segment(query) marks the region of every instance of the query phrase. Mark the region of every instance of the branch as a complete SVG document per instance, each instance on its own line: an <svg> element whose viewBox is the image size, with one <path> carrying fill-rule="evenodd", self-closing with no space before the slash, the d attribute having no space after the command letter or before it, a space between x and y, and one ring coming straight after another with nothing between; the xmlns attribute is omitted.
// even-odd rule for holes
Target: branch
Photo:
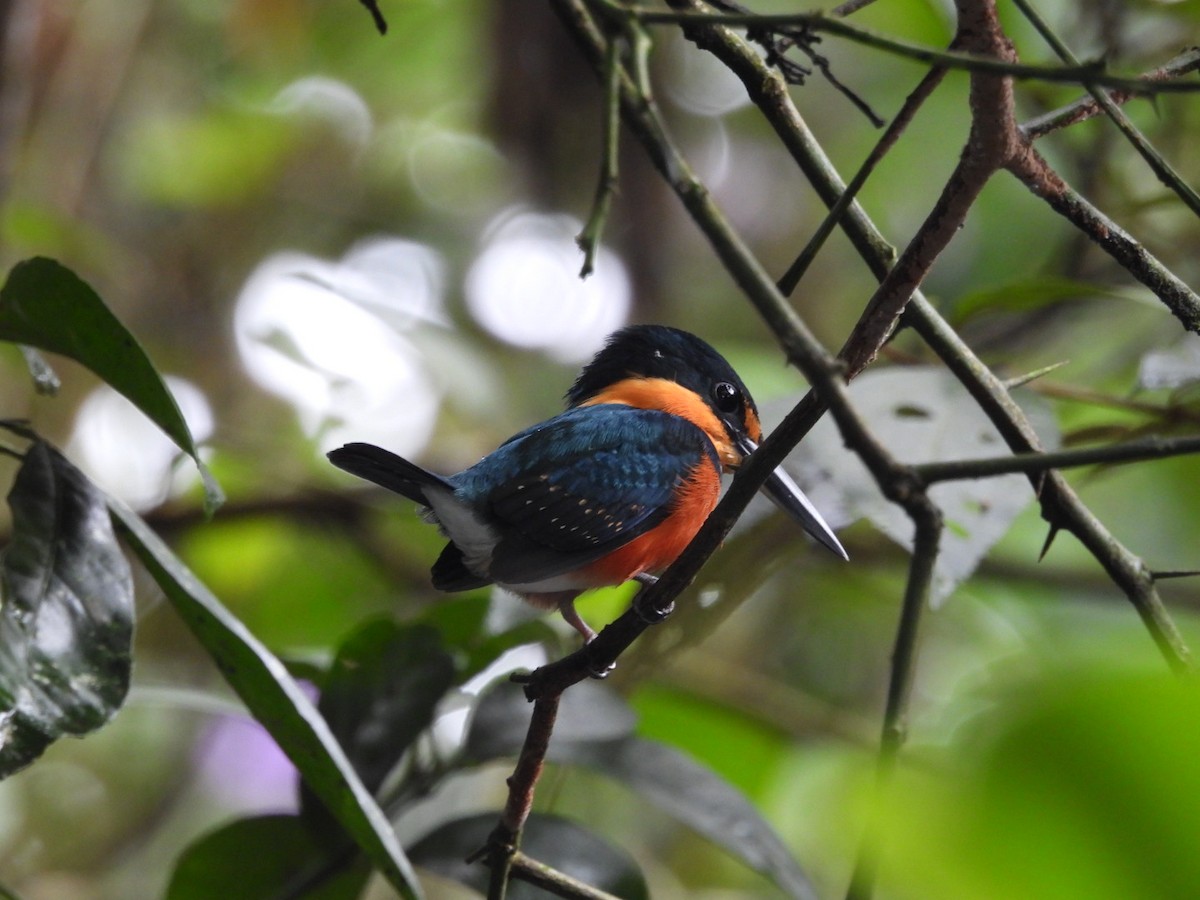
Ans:
<svg viewBox="0 0 1200 900"><path fill-rule="evenodd" d="M920 617L928 603L942 526L941 516L933 505L926 503L915 519L913 555L893 651L892 664L879 753L876 766L876 791L882 791L890 782L900 750L907 736L907 710L915 669ZM876 803L864 833L847 893L847 900L867 900L873 893L880 850L880 811Z"/></svg>
<svg viewBox="0 0 1200 900"><path fill-rule="evenodd" d="M377 29L381 35L386 34L388 29L387 23L378 5L377 0L359 0L360 3L368 10Z"/></svg>
<svg viewBox="0 0 1200 900"><path fill-rule="evenodd" d="M919 464L913 466L915 473L927 484L945 481L994 477L1017 473L1034 473L1065 468L1169 458L1174 456L1200 453L1200 435L1178 438L1151 438L1102 446L1050 452L1026 452L1000 457Z"/></svg>
<svg viewBox="0 0 1200 900"><path fill-rule="evenodd" d="M1051 132L1080 122L1100 114L1103 110L1093 95L1080 99L1060 109L1049 112L1028 121L1020 126L1022 134L1029 140L1036 140ZM1175 79L1200 70L1200 48L1190 48L1172 59L1161 67L1141 76L1145 81L1162 81ZM1122 104L1134 98L1146 96L1144 92L1125 89L1108 92L1108 97L1113 103Z"/></svg>
<svg viewBox="0 0 1200 900"><path fill-rule="evenodd" d="M1180 198L1196 215L1200 216L1200 197L1150 143L1107 93L1091 83L1087 88L1095 101L1147 163L1161 182ZM1070 50L1026 0L1014 0L1016 5L1063 62L1076 65L1077 60Z"/></svg>
<svg viewBox="0 0 1200 900"><path fill-rule="evenodd" d="M504 900L510 875L519 846L521 834L532 808L535 787L543 769L549 742L557 716L560 694L554 693L541 698L534 704L531 720L513 775L508 779L509 791L508 800L500 820L483 847L471 856L467 861L486 860L491 873L487 900Z"/></svg>
<svg viewBox="0 0 1200 900"><path fill-rule="evenodd" d="M1200 297L1139 242L1070 187L1032 146L1026 146L1023 152L1011 160L1007 167L1033 194L1046 201L1050 207L1074 225L1132 276L1155 294L1188 331L1200 334Z"/></svg>
<svg viewBox="0 0 1200 900"><path fill-rule="evenodd" d="M969 52L943 51L885 36L821 12L780 14L718 13L700 10L665 12L638 7L619 6L609 0L600 0L611 12L633 18L644 24L712 25L741 28L789 27L829 33L856 43L930 65L982 74L1056 83L1071 83L1148 93L1190 93L1200 91L1200 83L1188 84L1147 80L1143 78L1108 75L1103 60L1068 66L1042 66L998 59Z"/></svg>
<svg viewBox="0 0 1200 900"><path fill-rule="evenodd" d="M1053 474L1030 476L1036 491L1044 481L1052 485L1052 495L1042 495L1044 514L1055 526L1073 532L1104 567L1109 576L1135 606L1167 662L1175 669L1187 668L1191 655L1156 593L1144 566L1096 520L1064 481ZM741 79L748 93L827 206L835 205L846 186L799 114L780 79L739 36L727 29L709 28L698 45L711 51ZM919 290L914 291L904 318L926 341L964 385L1016 453L1041 450L1036 433L999 378L964 343ZM852 203L840 221L850 241L874 275L883 279L896 252L858 204Z"/></svg>
<svg viewBox="0 0 1200 900"><path fill-rule="evenodd" d="M1175 672L1191 669L1191 653L1157 593L1152 575L1143 561L1117 540L1083 503L1067 482L1055 470L1042 474L1028 473L1041 504L1043 517L1051 526L1052 534L1061 529L1071 532L1103 567L1111 580L1126 596L1139 615L1167 663ZM924 298L915 298L910 310L913 327L963 384L1015 453L1041 452L1041 445L1036 433L1001 381L973 352Z"/></svg>

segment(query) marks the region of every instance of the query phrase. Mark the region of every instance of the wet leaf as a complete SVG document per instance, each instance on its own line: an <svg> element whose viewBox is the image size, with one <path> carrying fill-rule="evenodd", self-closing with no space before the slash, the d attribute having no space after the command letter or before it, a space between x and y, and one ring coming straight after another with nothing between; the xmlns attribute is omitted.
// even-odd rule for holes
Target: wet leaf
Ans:
<svg viewBox="0 0 1200 900"><path fill-rule="evenodd" d="M0 339L67 356L85 366L136 405L197 463L205 484L206 507L211 513L223 500L219 486L199 459L197 447L178 405L141 346L104 303L97 293L74 273L52 259L37 257L16 264L0 291Z"/></svg>
<svg viewBox="0 0 1200 900"><path fill-rule="evenodd" d="M12 511L12 535L0 568L0 778L34 761L52 741L65 734L82 735L104 725L122 704L129 687L133 605L133 588L129 567L116 541L102 494L74 467L46 444L36 440L28 449L7 500Z"/></svg>
<svg viewBox="0 0 1200 900"><path fill-rule="evenodd" d="M564 818L534 813L529 819L522 836L521 849L528 856L593 887L628 900L638 900L649 896L645 881L634 859L624 850L611 844L582 826ZM467 863L466 857L482 847L496 824L498 813L483 813L447 823L420 840L411 850L413 860L426 868L474 888L482 893L487 894L489 869L481 863ZM544 891L518 880L512 880L505 895L512 900L539 900L549 895Z"/></svg>
<svg viewBox="0 0 1200 900"><path fill-rule="evenodd" d="M403 626L388 620L376 620L361 627L342 644L323 688L318 708L347 752L367 789L374 792L400 756L432 722L436 706L455 680L454 662L443 647L437 631L429 627Z"/></svg>
<svg viewBox="0 0 1200 900"><path fill-rule="evenodd" d="M1200 336L1187 334L1168 348L1151 350L1140 361L1138 377L1139 386L1145 389L1175 389L1200 382Z"/></svg>
<svg viewBox="0 0 1200 900"><path fill-rule="evenodd" d="M327 809L401 895L409 899L421 896L417 880L385 816L363 785L326 722L281 662L231 614L138 516L119 503L110 500L110 509L121 533L255 718L268 730Z"/></svg>
<svg viewBox="0 0 1200 900"><path fill-rule="evenodd" d="M417 736L431 725L437 705L455 680L454 661L444 649L437 631L429 626L404 626L382 618L361 625L341 646L323 683L318 709L322 713L368 791L374 794ZM301 788L302 809L311 817L323 820L324 812L316 812L310 790Z"/></svg>
<svg viewBox="0 0 1200 900"><path fill-rule="evenodd" d="M1001 456L1009 452L999 433L958 382L946 371L928 367L894 367L869 371L850 384L850 395L855 407L875 435L900 462L915 463ZM1029 481L1024 475L1015 474L998 477L940 483L931 487L930 496L943 512L945 525L934 575L933 605L939 605L972 573L991 547L1004 535L1018 514L1035 498ZM826 416L793 454L787 466L813 502L837 528L863 516L898 544L911 550L913 526L905 511L885 498L856 454L846 449L832 419ZM1020 393L1022 405L1048 449L1058 445L1058 433L1053 414L1044 400L1028 392Z"/></svg>

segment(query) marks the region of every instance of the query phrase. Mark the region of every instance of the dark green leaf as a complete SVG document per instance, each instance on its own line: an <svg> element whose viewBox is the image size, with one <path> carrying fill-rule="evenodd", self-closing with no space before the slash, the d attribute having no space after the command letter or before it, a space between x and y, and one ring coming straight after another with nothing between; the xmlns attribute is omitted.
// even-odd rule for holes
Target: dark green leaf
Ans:
<svg viewBox="0 0 1200 900"><path fill-rule="evenodd" d="M547 758L558 763L585 766L621 782L641 799L654 805L745 862L750 867L768 877L793 898L816 898L812 884L770 825L744 795L721 777L672 747L633 736L634 714L613 690L592 682L581 682L565 692ZM468 733L466 756L478 762L516 754L520 749L530 717L529 708L518 685L504 683L485 696L475 714Z"/></svg>
<svg viewBox="0 0 1200 900"><path fill-rule="evenodd" d="M129 686L133 603L133 588L129 567L117 544L101 493L76 469L43 442L35 441L28 450L8 498L12 513L12 539L3 556L0 585L0 778L39 757L46 746L63 734L81 735L102 726L114 714L125 698Z"/></svg>
<svg viewBox="0 0 1200 900"><path fill-rule="evenodd" d="M850 388L851 399L872 430L895 457L905 463L991 457L1005 452L1006 445L998 430L952 374L934 367L905 366L873 369L856 379ZM1027 477L1012 474L993 478L946 482L933 486L929 495L941 510L948 527L941 536L932 589L932 605L938 607L973 572L991 548L1005 535L1015 519L1035 498ZM883 495L856 454L844 452L842 438L828 417L809 434L788 463L800 483L814 485L810 499L820 508L842 507L851 516L864 516L899 545L911 548L914 525L903 509ZM1025 391L1020 396L1021 405L1048 449L1058 445L1058 426L1047 400ZM824 493L835 485L839 495L834 502Z"/></svg>
<svg viewBox="0 0 1200 900"><path fill-rule="evenodd" d="M347 846L346 859L329 861L326 847L298 816L291 815L268 815L234 822L203 837L188 848L178 861L167 891L167 900L261 900L265 898L302 897L306 900L355 900L360 894L370 874L366 859Z"/></svg>
<svg viewBox="0 0 1200 900"><path fill-rule="evenodd" d="M530 619L496 634L489 634L485 628L491 601L485 594L476 593L444 600L432 606L422 614L419 621L433 626L440 632L447 648L463 655L458 658L460 679L464 680L478 673L498 659L505 651L524 644L546 643L552 640L555 633L544 618Z"/></svg>
<svg viewBox="0 0 1200 900"><path fill-rule="evenodd" d="M378 619L359 628L342 645L324 683L318 707L350 759L368 791L375 792L406 749L432 722L436 706L454 681L454 663L442 646L438 631L426 626L401 626L389 620Z"/></svg>
<svg viewBox="0 0 1200 900"><path fill-rule="evenodd" d="M554 745L566 743L599 744L607 745L632 735L636 722L635 715L622 698L611 689L594 682L581 682L563 694L555 724ZM483 697L472 716L465 747L466 756L473 761L482 762L516 754L521 748L531 716L531 707L519 685L502 681Z"/></svg>
<svg viewBox="0 0 1200 900"><path fill-rule="evenodd" d="M997 312L1014 313L1045 309L1057 304L1099 297L1121 298L1131 296L1128 292L1121 292L1109 287L1079 280L1055 276L1041 276L1036 278L1016 281L963 294L953 306L953 317L957 325L982 312Z"/></svg>
<svg viewBox="0 0 1200 900"><path fill-rule="evenodd" d="M635 862L629 854L575 823L557 816L534 814L528 820L522 836L521 849L529 857L591 886L629 900L638 900L649 896L645 881ZM486 893L488 884L488 869L480 863L466 863L465 858L484 845L497 820L497 814L485 813L447 823L425 837L411 848L412 858L422 866ZM506 896L512 900L540 900L548 895L545 891L515 880L510 885Z"/></svg>
<svg viewBox="0 0 1200 900"><path fill-rule="evenodd" d="M280 661L237 620L194 576L140 518L120 504L110 500L110 507L122 534L256 719L269 731L328 810L393 885L404 897L419 897L418 882L385 816L362 784L326 722Z"/></svg>
<svg viewBox="0 0 1200 900"><path fill-rule="evenodd" d="M196 445L177 403L142 348L88 284L54 260L37 257L16 264L0 291L0 339L71 357L91 370L137 406L182 449L195 459L205 483L206 507L212 512L223 500L219 487L199 459Z"/></svg>
<svg viewBox="0 0 1200 900"><path fill-rule="evenodd" d="M657 742L631 737L614 745L551 743L549 757L556 761L588 766L621 782L640 797L690 827L770 879L791 897L816 900L817 894L809 879L770 825L744 795L719 776L676 749Z"/></svg>

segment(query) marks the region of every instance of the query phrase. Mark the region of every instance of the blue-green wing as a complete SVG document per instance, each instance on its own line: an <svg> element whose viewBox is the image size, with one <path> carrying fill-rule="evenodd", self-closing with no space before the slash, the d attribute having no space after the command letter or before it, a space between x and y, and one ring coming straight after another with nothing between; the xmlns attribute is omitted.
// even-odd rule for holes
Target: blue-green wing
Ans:
<svg viewBox="0 0 1200 900"><path fill-rule="evenodd" d="M719 466L712 444L700 429L684 419L664 412L607 404L571 410L515 436L475 466L453 477L457 495L484 514L503 536L494 553L490 576L505 583L527 583L574 570L603 556L654 527L668 515L678 484L701 462Z"/></svg>

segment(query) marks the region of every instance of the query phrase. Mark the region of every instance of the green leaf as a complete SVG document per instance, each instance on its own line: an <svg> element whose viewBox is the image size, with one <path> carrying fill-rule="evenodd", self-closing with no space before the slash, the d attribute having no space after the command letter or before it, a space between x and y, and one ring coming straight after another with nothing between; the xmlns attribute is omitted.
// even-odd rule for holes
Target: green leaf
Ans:
<svg viewBox="0 0 1200 900"><path fill-rule="evenodd" d="M816 900L817 893L812 883L770 824L743 794L717 774L675 748L653 741L631 736L615 745L577 744L551 745L549 756L552 760L588 766L622 783L644 801L652 804L702 835L772 881L790 897Z"/></svg>
<svg viewBox="0 0 1200 900"><path fill-rule="evenodd" d="M1106 286L1074 279L1055 276L1041 276L1036 278L1015 281L967 293L958 298L953 307L953 320L959 325L982 312L995 312L1018 313L1044 309L1061 303L1078 301L1097 297L1128 298L1132 295L1127 291L1123 292Z"/></svg>
<svg viewBox="0 0 1200 900"><path fill-rule="evenodd" d="M408 899L421 896L417 880L384 814L364 787L326 722L279 660L223 606L136 514L112 499L109 507L123 536L256 719L269 731L325 806L400 894Z"/></svg>
<svg viewBox="0 0 1200 900"><path fill-rule="evenodd" d="M521 849L528 856L586 884L627 900L640 900L649 896L645 880L632 857L624 850L611 844L576 823L560 817L534 813L528 820L522 835ZM450 822L439 827L412 847L413 859L426 868L474 888L483 894L487 894L489 871L483 864L465 862L466 857L483 846L496 823L497 814L483 813ZM548 893L520 881L512 880L505 896L511 900L542 900Z"/></svg>
<svg viewBox="0 0 1200 900"><path fill-rule="evenodd" d="M116 541L101 493L74 467L46 444L37 440L29 447L8 498L12 514L12 537L0 567L0 778L32 762L48 745L63 734L83 735L105 724L122 704L129 687L133 607L133 589L130 569Z"/></svg>
<svg viewBox="0 0 1200 900"><path fill-rule="evenodd" d="M453 660L443 648L437 630L426 626L403 626L386 619L376 619L358 628L341 646L324 683L318 707L353 764L367 791L376 792L410 744L432 723L436 706L454 682L455 670Z"/></svg>
<svg viewBox="0 0 1200 900"><path fill-rule="evenodd" d="M292 815L268 815L239 820L208 834L191 845L177 861L166 895L167 900L259 900L270 897L303 897L307 900L356 900L371 873L365 858L330 861L327 857L327 848L299 817Z"/></svg>
<svg viewBox="0 0 1200 900"><path fill-rule="evenodd" d="M1035 677L1017 680L998 696L973 698L973 708L989 710L989 715L965 723L945 751L944 762L903 767L883 806L884 879L898 888L889 895L930 898L986 897L993 900L1122 900L1137 897L1192 897L1200 880L1200 856L1195 852L1200 825L1200 691L1195 680L1155 669L1122 671L1110 658L1092 665L1075 658L1072 666L1040 667Z"/></svg>
<svg viewBox="0 0 1200 900"><path fill-rule="evenodd" d="M181 448L195 460L205 484L206 509L211 513L224 501L219 486L199 459L197 448L178 405L140 345L111 312L95 291L75 274L54 260L37 257L16 264L0 290L0 339L63 355L87 367L137 406Z"/></svg>

